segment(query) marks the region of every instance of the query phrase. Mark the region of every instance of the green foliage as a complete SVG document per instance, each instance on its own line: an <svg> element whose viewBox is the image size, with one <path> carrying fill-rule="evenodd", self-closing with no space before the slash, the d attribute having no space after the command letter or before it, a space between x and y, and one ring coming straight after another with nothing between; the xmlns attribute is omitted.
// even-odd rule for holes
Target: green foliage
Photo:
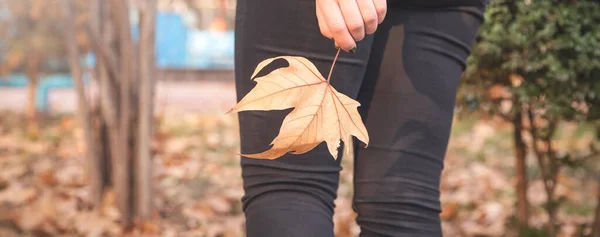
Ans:
<svg viewBox="0 0 600 237"><path fill-rule="evenodd" d="M493 0L485 14L486 21L481 27L464 75L463 84L458 97L458 105L462 107L462 111L476 111L491 115L500 114L509 120L523 132L528 132L532 139L527 146L527 150L533 151L548 200L544 207L549 217L546 228L541 232L524 229L520 231L520 236L555 236L560 225L556 216L557 211L565 200L555 195L556 185L562 167L580 168L584 159L568 154L559 154L553 144L556 135L557 125L564 121L590 121L600 127L600 56L600 4L593 0ZM529 121L523 124L523 118Z"/></svg>
<svg viewBox="0 0 600 237"><path fill-rule="evenodd" d="M493 113L497 111L499 102L510 98L499 99L489 95L488 90L492 85L500 85L508 91L520 101L545 110L545 117L552 119L583 119L587 116L600 119L600 112L596 112L596 106L600 101L600 37L600 4L590 0L575 1L545 0L494 0L488 7L485 17L486 21L481 28L471 56L468 60L469 65L464 75L464 84L458 102L466 107L477 108Z"/></svg>
<svg viewBox="0 0 600 237"><path fill-rule="evenodd" d="M581 203L577 202L571 202L565 203L565 211L567 214L574 215L581 215L588 216L593 214L595 207L591 201L589 202L585 202Z"/></svg>
<svg viewBox="0 0 600 237"><path fill-rule="evenodd" d="M547 229L539 228L527 228L525 229L524 229L521 235L523 237L547 237L549 236L546 230Z"/></svg>

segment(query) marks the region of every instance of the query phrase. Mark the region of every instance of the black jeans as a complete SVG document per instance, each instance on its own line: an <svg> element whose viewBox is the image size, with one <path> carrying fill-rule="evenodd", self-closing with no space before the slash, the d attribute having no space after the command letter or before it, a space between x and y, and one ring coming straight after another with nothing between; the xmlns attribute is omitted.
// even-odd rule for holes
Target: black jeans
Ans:
<svg viewBox="0 0 600 237"><path fill-rule="evenodd" d="M478 28L483 19L484 0L389 0L387 16L376 32L358 43L356 54L342 52L333 71L331 83L339 91L361 102L359 109L369 133L370 141L368 148L355 139L354 195L353 204L361 230L361 236L441 236L439 190L440 177L452 122L457 87ZM338 184L341 159L333 160L323 143L313 150L301 155L286 155L275 160L261 160L242 157L241 162L245 194L242 200L245 214L247 235L251 237L330 237L334 235L332 217ZM236 17L235 68L238 101L256 85L249 77L259 62L269 57L291 55L307 57L326 77L336 52L333 42L320 34L315 11L315 0L238 0ZM249 111L239 113L242 153L257 153L268 149L289 109L284 111ZM286 64L276 64L267 71Z"/></svg>

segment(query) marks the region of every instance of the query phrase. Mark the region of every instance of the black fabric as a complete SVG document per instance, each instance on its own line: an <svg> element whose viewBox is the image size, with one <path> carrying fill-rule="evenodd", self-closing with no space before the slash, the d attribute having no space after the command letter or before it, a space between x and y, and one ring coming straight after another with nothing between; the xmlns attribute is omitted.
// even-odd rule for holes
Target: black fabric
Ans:
<svg viewBox="0 0 600 237"><path fill-rule="evenodd" d="M451 125L457 87L475 36L483 18L484 0L414 0L410 1L396 0L390 2L387 16L374 35L370 35L360 42L356 54L342 52L333 71L331 83L339 91L361 102L360 110L370 136L368 149L355 139L354 207L358 214L357 221L361 228L361 236L441 236L439 190L440 177ZM248 237L334 237L332 218L342 159L333 160L323 143L313 150L301 155L286 155L276 160L261 160L242 157L241 162L244 185L243 209L247 218L246 229ZM256 85L249 77L259 62L267 58L284 55L306 56L326 77L336 52L333 42L320 34L315 12L315 0L238 0L236 17L235 62L236 84L238 101ZM257 153L268 149L289 109L284 111L248 111L239 113L241 153ZM285 66L284 62L277 62L271 67L262 71L261 76L278 67Z"/></svg>

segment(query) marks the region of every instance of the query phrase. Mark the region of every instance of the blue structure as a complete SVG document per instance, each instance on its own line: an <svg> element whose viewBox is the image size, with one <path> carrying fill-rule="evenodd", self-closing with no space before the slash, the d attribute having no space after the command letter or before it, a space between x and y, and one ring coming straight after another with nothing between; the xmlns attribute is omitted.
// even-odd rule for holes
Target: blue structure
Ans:
<svg viewBox="0 0 600 237"><path fill-rule="evenodd" d="M185 25L181 16L175 13L165 12L157 13L156 26L156 47L155 51L157 68L166 69L233 69L234 42L234 31L218 32L204 30L190 29ZM136 43L140 35L137 26L132 26L132 37Z"/></svg>
<svg viewBox="0 0 600 237"><path fill-rule="evenodd" d="M233 31L223 32L214 32L202 30L190 29L184 23L180 15L174 13L164 12L158 12L156 22L156 38L155 59L157 68L164 69L194 69L198 70L217 69L233 69L234 41L234 35ZM73 83L69 74L54 74L49 76L41 77L37 89L37 95L35 103L37 108L42 111L47 109L49 91L53 88L73 88ZM28 82L24 74L15 74L4 78L0 77L0 87L25 87ZM84 59L84 65L91 66L95 65L95 59L93 55L87 55ZM134 42L138 42L139 36L139 28L136 26L132 26L132 37ZM89 74L84 75L84 82L88 83L91 79Z"/></svg>
<svg viewBox="0 0 600 237"><path fill-rule="evenodd" d="M156 23L156 52L155 50L157 68L181 68L185 67L188 50L186 48L187 42L188 30L179 15L172 13L163 13L158 16Z"/></svg>
<svg viewBox="0 0 600 237"><path fill-rule="evenodd" d="M53 74L45 77L41 77L37 87L36 92L35 105L37 109L43 111L48 107L48 103L49 93L51 89L56 88L73 88L73 81L71 78L70 74ZM10 76L6 78L0 78L0 87L26 87L28 83L26 76L22 74L16 74ZM88 74L84 74L83 80L86 84L91 80Z"/></svg>
<svg viewBox="0 0 600 237"><path fill-rule="evenodd" d="M188 33L187 48L187 56L186 65L188 68L225 69L233 68L234 44L234 34L232 31L224 32L196 31L191 31Z"/></svg>

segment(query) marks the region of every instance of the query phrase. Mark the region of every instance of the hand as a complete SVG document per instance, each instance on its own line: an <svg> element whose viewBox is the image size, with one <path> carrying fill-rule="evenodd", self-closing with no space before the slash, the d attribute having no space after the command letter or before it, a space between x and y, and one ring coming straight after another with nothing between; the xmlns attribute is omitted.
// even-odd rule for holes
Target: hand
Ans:
<svg viewBox="0 0 600 237"><path fill-rule="evenodd" d="M346 51L353 52L356 48L356 43L364 38L366 34L371 34L375 32L378 26L383 20L387 11L387 5L386 0L316 0L316 13L320 30L323 35L328 38L334 39L336 46Z"/></svg>

